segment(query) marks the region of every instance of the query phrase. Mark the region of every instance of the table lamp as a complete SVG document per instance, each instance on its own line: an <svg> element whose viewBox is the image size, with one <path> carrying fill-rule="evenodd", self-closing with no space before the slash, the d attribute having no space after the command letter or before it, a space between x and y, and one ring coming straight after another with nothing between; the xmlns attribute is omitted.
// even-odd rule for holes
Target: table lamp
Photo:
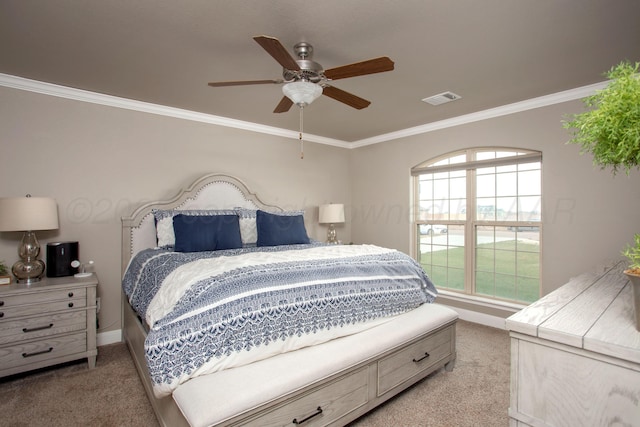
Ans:
<svg viewBox="0 0 640 427"><path fill-rule="evenodd" d="M0 198L0 231L24 231L18 252L21 259L13 265L12 272L17 279L18 283L33 283L39 281L45 270L45 263L38 258L40 246L34 231L58 229L59 225L58 220L57 205L54 199L42 197L32 197L28 195L24 197L18 197Z"/></svg>
<svg viewBox="0 0 640 427"><path fill-rule="evenodd" d="M337 233L334 224L345 223L344 204L327 204L319 206L319 224L329 224L329 227L327 235L327 243L334 244L338 244Z"/></svg>

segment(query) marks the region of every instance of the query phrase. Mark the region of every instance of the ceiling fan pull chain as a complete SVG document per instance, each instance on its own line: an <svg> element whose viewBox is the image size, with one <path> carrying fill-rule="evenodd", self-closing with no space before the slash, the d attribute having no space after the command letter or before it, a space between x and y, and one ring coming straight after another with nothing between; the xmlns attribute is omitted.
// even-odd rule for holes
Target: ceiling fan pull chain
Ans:
<svg viewBox="0 0 640 427"><path fill-rule="evenodd" d="M304 108L301 104L300 109L300 130L299 134L300 146L300 158L304 160L303 141L303 110Z"/></svg>

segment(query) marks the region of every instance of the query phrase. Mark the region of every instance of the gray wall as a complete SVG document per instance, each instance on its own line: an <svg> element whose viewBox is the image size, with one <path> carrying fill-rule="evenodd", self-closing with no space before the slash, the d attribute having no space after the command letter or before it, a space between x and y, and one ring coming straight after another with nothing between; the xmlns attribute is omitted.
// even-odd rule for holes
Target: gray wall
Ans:
<svg viewBox="0 0 640 427"><path fill-rule="evenodd" d="M101 299L100 332L120 329L120 284L121 218L146 201L171 198L182 188L207 173L225 173L238 177L265 202L293 209L305 209L306 226L311 237L325 240L327 227L317 224L318 204L350 201L347 149L311 143L305 143L305 159L300 160L297 140L98 105L0 87L0 139L2 146L2 161L0 167L0 197L32 195L53 197L57 200L60 220L60 230L37 232L44 260L46 243L52 241L79 241L82 261L94 260L100 282L98 292ZM21 232L2 232L0 236L0 258L10 266L16 261ZM349 239L350 225L346 224L338 230L341 238Z"/></svg>
<svg viewBox="0 0 640 427"><path fill-rule="evenodd" d="M591 155L579 155L579 146L565 144L570 135L560 124L566 114L582 111L582 102L574 101L468 124L359 148L350 152L350 163L352 182L352 210L357 213L352 225L352 236L355 241L368 242L391 247L410 253L410 168L426 160L462 148L486 146L513 147L537 150L543 152L543 203L542 292L546 294L567 282L570 277L591 269L607 259L618 257L622 248L632 241L634 232L640 232L640 174L635 170L628 178L624 173L614 176L593 166Z"/></svg>
<svg viewBox="0 0 640 427"><path fill-rule="evenodd" d="M82 260L94 260L100 281L98 292L102 299L99 333L120 330L120 218L145 201L168 198L200 176L209 173L228 173L241 179L266 202L294 209L305 208L307 229L312 238L324 239L326 228L317 224L317 205L330 202L341 202L347 205L348 223L338 229L341 240L389 246L410 254L410 168L427 159L469 146L501 146L533 149L543 151L543 294L557 288L571 277L616 256L640 229L640 174L613 176L592 166L590 155L580 156L578 147L564 144L569 136L559 123L566 113L582 111L582 103L575 101L350 150L313 143L305 144L305 160L300 160L297 140L48 96L0 87L0 139L3 149L0 170L0 197L26 195L55 197L59 205L60 230L38 232L43 249L48 241L79 240ZM0 258L10 264L16 261L20 233L0 233Z"/></svg>

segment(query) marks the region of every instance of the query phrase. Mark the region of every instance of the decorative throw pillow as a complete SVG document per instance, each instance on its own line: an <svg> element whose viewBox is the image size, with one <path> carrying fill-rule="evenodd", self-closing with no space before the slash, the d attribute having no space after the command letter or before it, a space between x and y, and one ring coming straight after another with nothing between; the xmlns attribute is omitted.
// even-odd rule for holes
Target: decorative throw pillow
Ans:
<svg viewBox="0 0 640 427"><path fill-rule="evenodd" d="M174 250L178 252L194 252L241 248L242 244L238 219L238 215L212 215L208 216L198 215L188 215L178 214L173 217L173 222L175 237L175 245Z"/></svg>
<svg viewBox="0 0 640 427"><path fill-rule="evenodd" d="M173 217L177 215L200 216L229 215L235 215L235 210L161 210L157 209L153 211L156 228L157 246L161 248L172 248L175 243L175 238L173 221Z"/></svg>
<svg viewBox="0 0 640 427"><path fill-rule="evenodd" d="M260 210L256 212L257 238L257 246L273 246L293 244L306 244L310 243L306 230L302 213L294 214L290 212L278 213L270 213Z"/></svg>

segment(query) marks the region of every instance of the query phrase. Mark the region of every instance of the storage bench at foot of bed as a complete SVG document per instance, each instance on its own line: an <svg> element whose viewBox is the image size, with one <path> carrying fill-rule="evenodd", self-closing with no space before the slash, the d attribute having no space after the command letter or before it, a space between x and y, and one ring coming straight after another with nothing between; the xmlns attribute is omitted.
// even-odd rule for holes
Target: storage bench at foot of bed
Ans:
<svg viewBox="0 0 640 427"><path fill-rule="evenodd" d="M455 332L456 312L439 304L426 304L393 320L358 334L336 339L318 346L309 347L243 366L195 378L177 388L172 397L191 426L229 425L276 426L301 424L307 426L344 425L372 409L433 372L444 367L452 370L455 357Z"/></svg>

